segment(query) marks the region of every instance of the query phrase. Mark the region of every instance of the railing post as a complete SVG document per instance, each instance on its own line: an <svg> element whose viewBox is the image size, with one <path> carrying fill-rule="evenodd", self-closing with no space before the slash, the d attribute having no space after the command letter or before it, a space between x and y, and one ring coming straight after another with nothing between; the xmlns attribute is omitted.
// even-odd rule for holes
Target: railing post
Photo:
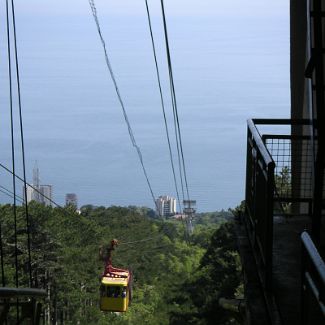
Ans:
<svg viewBox="0 0 325 325"><path fill-rule="evenodd" d="M246 160L246 182L245 201L245 205L246 215L249 215L250 210L251 206L250 207L251 201L251 189L252 183L251 185L252 177L251 169L252 159L251 155L252 153L252 148L250 143L251 139L251 133L248 127L247 129L247 141Z"/></svg>
<svg viewBox="0 0 325 325"><path fill-rule="evenodd" d="M248 127L247 128L247 138L246 157L246 174L245 193L245 212L247 216L248 214L248 205L250 201L249 196L249 190L250 186L251 178L250 174L249 169L251 165L251 158L250 151L251 153L250 142L250 131Z"/></svg>
<svg viewBox="0 0 325 325"><path fill-rule="evenodd" d="M274 162L270 162L267 166L267 218L266 223L267 221L267 225L266 256L266 291L272 291L272 285L273 251L273 214L274 192L274 172L275 166Z"/></svg>

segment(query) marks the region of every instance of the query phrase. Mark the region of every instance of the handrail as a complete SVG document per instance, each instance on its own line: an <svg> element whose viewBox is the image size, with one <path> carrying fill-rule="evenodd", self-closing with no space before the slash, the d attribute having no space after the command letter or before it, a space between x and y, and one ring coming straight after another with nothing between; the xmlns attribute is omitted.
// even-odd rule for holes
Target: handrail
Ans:
<svg viewBox="0 0 325 325"><path fill-rule="evenodd" d="M287 134L263 134L262 137L263 140L274 139L279 139L284 140L282 139L291 140L309 140L310 138L310 136L297 135ZM314 138L317 139L317 137Z"/></svg>
<svg viewBox="0 0 325 325"><path fill-rule="evenodd" d="M325 286L325 264L323 260L313 242L311 238L307 232L303 232L301 235L301 239L305 249L319 277L319 278L324 286Z"/></svg>
<svg viewBox="0 0 325 325"><path fill-rule="evenodd" d="M257 128L252 120L247 120L248 130L247 156L246 173L246 205L248 226L251 230L250 237L251 244L256 253L256 259L257 263L262 265L260 275L263 286L268 291L272 291L272 265L273 261L272 257L273 235L273 211L274 189L274 173L275 163L266 146Z"/></svg>
<svg viewBox="0 0 325 325"><path fill-rule="evenodd" d="M254 124L265 125L273 124L274 125L311 125L311 121L308 119L271 119L273 118L267 119L262 119L254 118L256 119L252 119L252 121ZM316 122L315 120L314 123Z"/></svg>
<svg viewBox="0 0 325 325"><path fill-rule="evenodd" d="M0 298L8 298L27 297L46 297L47 295L46 290L42 289L30 288L18 288L4 287L0 287Z"/></svg>
<svg viewBox="0 0 325 325"><path fill-rule="evenodd" d="M253 137L262 157L266 164L267 165L271 164L274 165L274 162L271 156L262 140L262 138L259 132L254 123L255 123L253 119L250 119L246 122L248 123L248 127Z"/></svg>

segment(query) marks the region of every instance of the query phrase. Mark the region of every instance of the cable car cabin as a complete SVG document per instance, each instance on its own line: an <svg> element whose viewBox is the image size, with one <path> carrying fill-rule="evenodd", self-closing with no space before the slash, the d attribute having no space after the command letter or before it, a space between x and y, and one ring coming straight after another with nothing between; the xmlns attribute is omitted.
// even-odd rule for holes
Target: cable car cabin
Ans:
<svg viewBox="0 0 325 325"><path fill-rule="evenodd" d="M129 303L131 299L131 288L130 284L131 278L130 272L126 270L122 270L109 273L102 277L101 281L100 292L100 308L102 311L123 312L127 311Z"/></svg>
<svg viewBox="0 0 325 325"><path fill-rule="evenodd" d="M118 243L117 239L113 239L110 246L105 254L102 246L100 249L99 254L101 259L105 261L105 269L103 273L101 278L100 295L100 308L102 311L123 312L127 311L129 303L132 298L132 273L128 270L124 269L116 268L112 266L112 253L115 247Z"/></svg>

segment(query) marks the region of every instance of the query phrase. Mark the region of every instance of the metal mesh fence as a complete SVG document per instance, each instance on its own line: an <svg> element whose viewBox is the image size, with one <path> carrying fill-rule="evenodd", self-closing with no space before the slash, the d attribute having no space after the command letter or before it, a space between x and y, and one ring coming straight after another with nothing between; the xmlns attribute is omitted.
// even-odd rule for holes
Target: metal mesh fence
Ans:
<svg viewBox="0 0 325 325"><path fill-rule="evenodd" d="M313 157L313 148L310 138L302 136L298 137L295 137L287 135L268 135L263 137L264 142L272 157L275 163L275 179L276 195L285 199L312 199L312 179Z"/></svg>

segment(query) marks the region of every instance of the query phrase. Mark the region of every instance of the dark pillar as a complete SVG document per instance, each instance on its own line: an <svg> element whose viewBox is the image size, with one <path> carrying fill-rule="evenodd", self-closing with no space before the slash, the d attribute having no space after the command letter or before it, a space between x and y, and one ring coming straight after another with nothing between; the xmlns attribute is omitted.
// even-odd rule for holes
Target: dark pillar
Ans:
<svg viewBox="0 0 325 325"><path fill-rule="evenodd" d="M307 10L306 1L302 0L291 0L290 3L290 76L291 98L291 119L301 119L306 116L305 95L305 75L304 77L306 62L306 42L307 20ZM291 150L292 154L291 179L292 185L292 191L291 196L299 198L301 195L301 172L303 167L301 158L303 149L303 143L299 141L300 142L292 142ZM292 135L303 135L304 131L302 125L293 125L291 131ZM302 213L300 203L293 203L292 208L292 213L297 214Z"/></svg>

